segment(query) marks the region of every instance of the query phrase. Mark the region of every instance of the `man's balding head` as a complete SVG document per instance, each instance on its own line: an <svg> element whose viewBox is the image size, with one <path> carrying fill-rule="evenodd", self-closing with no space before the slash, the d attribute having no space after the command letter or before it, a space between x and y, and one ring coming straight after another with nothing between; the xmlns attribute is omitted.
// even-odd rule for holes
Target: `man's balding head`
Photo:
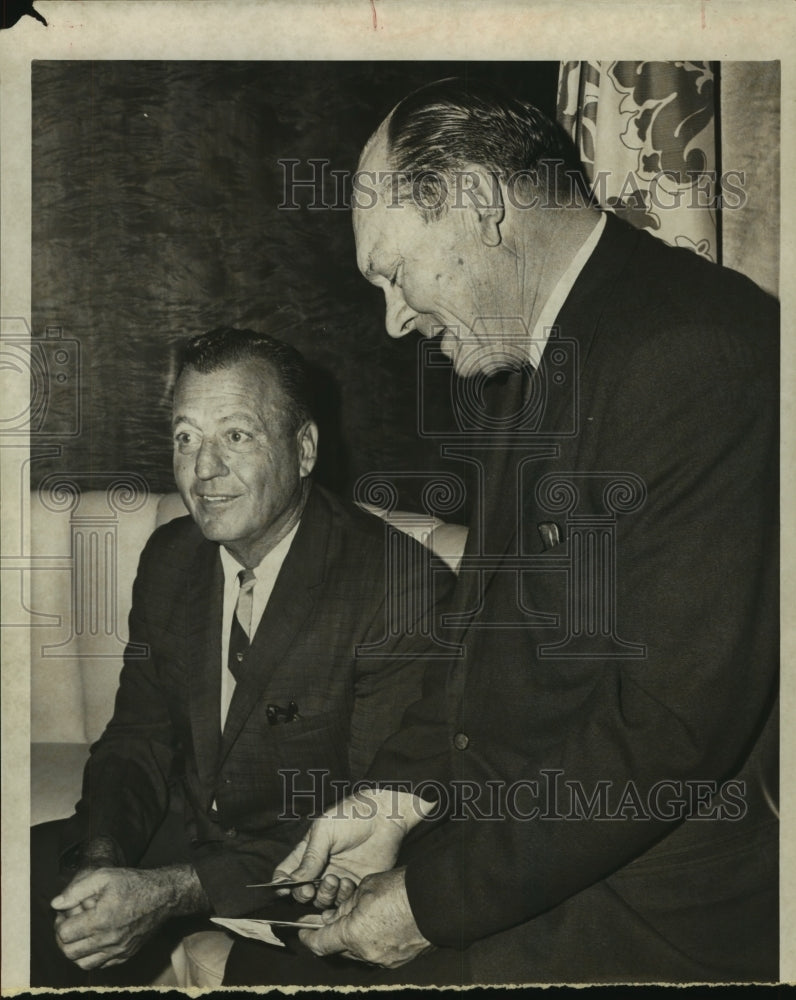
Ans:
<svg viewBox="0 0 796 1000"><path fill-rule="evenodd" d="M543 191L546 196L560 189L567 174L576 175L579 168L571 147L560 127L530 103L518 100L487 84L452 78L435 82L413 92L396 105L368 142L363 152L360 167L373 162L373 153L381 151L379 169L388 169L396 175L390 180L401 197L411 195L417 207L431 218L439 215L448 205L443 192L459 191L465 176L473 165L481 167L511 189L523 192L523 203L527 203L527 191Z"/></svg>
<svg viewBox="0 0 796 1000"><path fill-rule="evenodd" d="M518 366L529 359L530 333L545 300L596 222L592 209L572 210L570 158L562 131L534 106L500 93L489 85L445 79L418 90L399 103L370 138L362 154L353 203L353 219L359 268L365 277L385 293L387 333L399 338L415 330L425 337L440 337L440 346L462 376Z"/></svg>

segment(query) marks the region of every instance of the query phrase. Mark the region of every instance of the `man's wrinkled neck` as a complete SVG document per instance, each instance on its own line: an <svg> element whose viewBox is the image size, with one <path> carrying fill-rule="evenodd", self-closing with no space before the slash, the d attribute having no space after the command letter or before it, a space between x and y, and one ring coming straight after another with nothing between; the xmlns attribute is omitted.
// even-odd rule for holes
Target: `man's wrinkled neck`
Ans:
<svg viewBox="0 0 796 1000"><path fill-rule="evenodd" d="M271 526L266 534L251 545L244 545L225 544L224 548L241 566L247 569L255 569L266 557L297 525L301 518L312 488L312 480L307 476L301 480L300 491L296 502Z"/></svg>

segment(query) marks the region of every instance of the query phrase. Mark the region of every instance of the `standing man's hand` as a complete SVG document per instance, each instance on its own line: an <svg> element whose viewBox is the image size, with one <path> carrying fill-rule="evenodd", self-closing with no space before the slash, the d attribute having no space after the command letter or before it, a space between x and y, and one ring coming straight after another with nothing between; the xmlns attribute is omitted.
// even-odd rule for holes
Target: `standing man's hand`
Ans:
<svg viewBox="0 0 796 1000"><path fill-rule="evenodd" d="M59 912L55 920L56 941L64 955L86 971L120 964L136 953L151 934L169 917L207 910L209 905L195 871L189 865L176 865L165 868L142 870L126 868L83 868L61 894L52 900L51 905Z"/></svg>
<svg viewBox="0 0 796 1000"><path fill-rule="evenodd" d="M358 792L332 807L312 824L308 833L274 871L274 877L299 881L315 879L323 875L323 883L316 889L312 886L304 886L293 890L293 897L300 902L307 902L315 898L315 905L322 908L342 904L352 897L357 884L368 875L389 870L394 864L404 836L434 809L435 803L423 800L409 793L388 789L367 789Z"/></svg>
<svg viewBox="0 0 796 1000"><path fill-rule="evenodd" d="M335 909L325 911L323 915L325 923L319 930L299 931L299 938L306 947L319 956L336 954L392 969L401 966L434 947L419 931L410 908L405 888L405 868L367 876L351 898Z"/></svg>

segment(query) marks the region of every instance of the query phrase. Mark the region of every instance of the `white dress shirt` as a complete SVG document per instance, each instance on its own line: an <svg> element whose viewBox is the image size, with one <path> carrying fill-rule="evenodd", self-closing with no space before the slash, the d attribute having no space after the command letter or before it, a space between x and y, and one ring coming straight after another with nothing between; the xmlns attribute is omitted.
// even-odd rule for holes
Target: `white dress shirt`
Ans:
<svg viewBox="0 0 796 1000"><path fill-rule="evenodd" d="M538 367L549 336L550 328L554 326L556 318L580 274L593 252L604 230L606 223L606 214L602 212L592 231L557 282L543 307L532 333L530 352L530 360L534 367Z"/></svg>
<svg viewBox="0 0 796 1000"><path fill-rule="evenodd" d="M233 617L240 589L238 575L243 566L221 545L220 552L224 575L224 587L221 638L221 708L220 723L223 730L236 682L228 667L229 640ZM252 613L250 641L255 634L274 587L279 572L298 528L298 523L263 559L253 570L255 582L252 592Z"/></svg>

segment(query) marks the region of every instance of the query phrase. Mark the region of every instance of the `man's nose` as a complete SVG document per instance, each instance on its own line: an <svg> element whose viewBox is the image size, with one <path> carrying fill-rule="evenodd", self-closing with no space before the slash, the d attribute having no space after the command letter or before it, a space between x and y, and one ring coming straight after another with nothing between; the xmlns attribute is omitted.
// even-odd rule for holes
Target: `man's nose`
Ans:
<svg viewBox="0 0 796 1000"><path fill-rule="evenodd" d="M393 338L400 338L415 328L414 321L416 315L406 303L402 292L399 288L390 286L384 289L386 304L385 324L388 335Z"/></svg>
<svg viewBox="0 0 796 1000"><path fill-rule="evenodd" d="M224 461L218 444L212 440L204 439L196 455L195 470L197 478L204 480L226 475L229 470Z"/></svg>

